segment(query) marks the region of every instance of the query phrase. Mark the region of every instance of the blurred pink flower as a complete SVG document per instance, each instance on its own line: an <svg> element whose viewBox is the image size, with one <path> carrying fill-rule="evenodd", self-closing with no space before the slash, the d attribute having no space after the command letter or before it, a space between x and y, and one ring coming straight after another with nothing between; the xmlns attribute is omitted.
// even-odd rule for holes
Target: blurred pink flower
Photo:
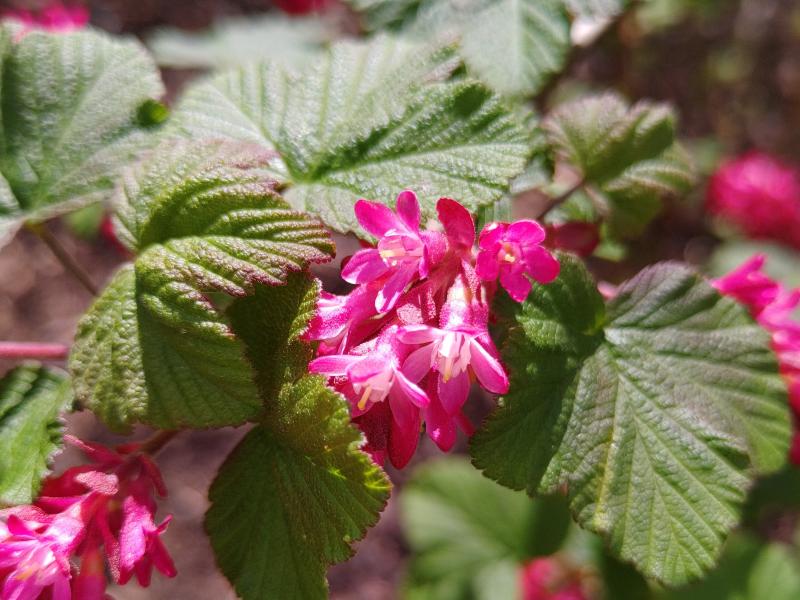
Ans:
<svg viewBox="0 0 800 600"><path fill-rule="evenodd" d="M599 244L600 236L597 225L589 222L568 222L548 225L546 229L547 236L544 244L550 248L568 251L584 257L591 256Z"/></svg>
<svg viewBox="0 0 800 600"><path fill-rule="evenodd" d="M773 240L800 249L800 173L776 158L760 152L751 152L723 164L712 177L709 186L706 206L708 211L734 224L744 233L752 238Z"/></svg>
<svg viewBox="0 0 800 600"><path fill-rule="evenodd" d="M30 31L39 29L57 33L64 33L85 27L89 20L89 11L84 5L65 5L58 2L54 2L38 11L19 9L0 9L0 19L7 19L15 21L22 25L22 35Z"/></svg>
<svg viewBox="0 0 800 600"><path fill-rule="evenodd" d="M772 347L778 357L781 372L787 382L790 406L792 410L796 431L789 459L796 465L800 466L800 442L797 438L800 434L800 323L795 316L800 305L800 289L790 290L771 278L762 271L767 257L760 255L755 255L732 272L711 282L720 292L733 298L748 307L751 314L762 327L769 331L772 337Z"/></svg>
<svg viewBox="0 0 800 600"><path fill-rule="evenodd" d="M286 13L294 15L299 15L322 10L332 3L332 0L274 0L277 6Z"/></svg>
<svg viewBox="0 0 800 600"><path fill-rule="evenodd" d="M551 557L533 559L523 567L520 573L520 585L522 589L522 600L587 600L581 584L579 574L564 567L555 559Z"/></svg>

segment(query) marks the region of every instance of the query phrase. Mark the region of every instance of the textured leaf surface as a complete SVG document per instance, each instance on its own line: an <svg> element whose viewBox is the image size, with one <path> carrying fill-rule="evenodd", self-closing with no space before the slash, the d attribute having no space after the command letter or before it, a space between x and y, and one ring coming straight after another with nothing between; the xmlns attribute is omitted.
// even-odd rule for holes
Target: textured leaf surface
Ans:
<svg viewBox="0 0 800 600"><path fill-rule="evenodd" d="M66 410L72 399L68 379L43 367L23 366L10 371L0 381L0 506L30 503L36 496L42 479L49 473L52 457L61 448L62 425L60 419L61 411Z"/></svg>
<svg viewBox="0 0 800 600"><path fill-rule="evenodd" d="M488 3L469 20L463 31L462 46L464 58L469 68L481 79L494 89L506 95L527 96L535 94L551 75L563 68L570 45L569 24L561 0L502 0Z"/></svg>
<svg viewBox="0 0 800 600"><path fill-rule="evenodd" d="M151 144L153 137L138 121L138 109L144 103L161 95L163 89L157 69L139 44L129 40L117 40L93 30L56 35L33 31L14 44L7 43L8 29L2 26L6 42L0 40L2 109L0 118L0 239L3 229L10 230L12 220L43 219L102 198L110 192L121 167L130 162L142 148Z"/></svg>
<svg viewBox="0 0 800 600"><path fill-rule="evenodd" d="M272 59L298 66L304 65L322 49L322 45L332 39L335 33L331 24L316 17L287 16L273 13L261 16L253 15L216 20L208 31L190 32L175 28L159 29L147 39L147 44L159 65L180 68L224 68L235 67L255 60Z"/></svg>
<svg viewBox="0 0 800 600"><path fill-rule="evenodd" d="M308 375L294 384L288 384L277 398L266 424L253 429L227 459L211 488L210 497L212 505L207 515L206 526L219 565L243 600L326 598L325 571L328 565L345 560L353 553L350 544L363 536L367 528L375 523L388 498L389 484L384 474L359 448L363 438L350 422L349 410L343 397L326 387L322 377Z"/></svg>
<svg viewBox="0 0 800 600"><path fill-rule="evenodd" d="M790 437L785 386L779 376L767 336L734 301L719 296L714 289L686 267L667 263L647 269L621 287L616 298L606 307L584 267L576 260L562 255L562 273L555 283L538 287L524 305L504 306L507 320L504 354L512 374L512 390L473 441L474 462L491 477L513 488L543 493L567 483L573 511L581 524L608 537L612 550L648 575L673 585L696 578L713 565L727 532L737 523L753 471L769 472L782 466Z"/></svg>
<svg viewBox="0 0 800 600"><path fill-rule="evenodd" d="M401 495L402 518L413 554L407 584L411 597L437 599L511 597L502 593L500 589L516 590L519 565L536 556L549 554L557 550L566 535L570 520L563 498L545 498L533 500L523 493L507 489L482 476L473 466L463 459L451 458L436 461L419 468Z"/></svg>
<svg viewBox="0 0 800 600"><path fill-rule="evenodd" d="M683 194L690 189L695 179L688 155L675 140L675 117L671 110L664 105L640 102L630 108L617 94L609 94L589 97L562 105L543 122L543 126L560 159L578 169L586 183L608 204L611 211L609 223L614 234L618 236L637 235L660 210L662 196Z"/></svg>
<svg viewBox="0 0 800 600"><path fill-rule="evenodd" d="M163 428L190 426L201 427L235 424L257 417L262 405L241 341L216 303L220 292L236 298L255 293L257 284L282 285L289 273L305 268L309 263L327 260L334 250L328 234L318 222L292 210L273 191L266 170L270 156L260 149L223 142L167 144L125 177L117 197L120 236L139 253L133 266L123 268L81 321L70 361L77 397L113 427L122 428L135 420ZM297 312L280 312L291 303L274 302L270 314L276 319L292 322Z"/></svg>
<svg viewBox="0 0 800 600"><path fill-rule="evenodd" d="M447 75L454 65L451 48L419 45L381 36L367 43L339 42L315 65L295 75L271 63L248 66L202 83L190 89L174 114L173 125L182 135L232 138L256 143L279 152L281 160L273 165L275 176L289 187L284 194L294 207L320 215L327 224L340 231L358 230L352 207L360 196L391 203L401 189L412 188L420 195L424 210L432 215L434 203L441 195L455 196L472 210L503 196L510 180L524 168L529 149L525 131L490 91L477 82L430 83Z"/></svg>

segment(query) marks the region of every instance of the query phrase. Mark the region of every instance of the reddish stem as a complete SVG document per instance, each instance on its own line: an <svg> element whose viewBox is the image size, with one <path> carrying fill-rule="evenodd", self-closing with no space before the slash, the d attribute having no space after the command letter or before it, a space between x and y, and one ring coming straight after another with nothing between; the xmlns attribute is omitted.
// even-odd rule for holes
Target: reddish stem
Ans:
<svg viewBox="0 0 800 600"><path fill-rule="evenodd" d="M0 359L15 359L64 360L68 356L69 348L63 344L28 342L20 342L0 341Z"/></svg>
<svg viewBox="0 0 800 600"><path fill-rule="evenodd" d="M179 431L173 430L163 430L156 433L151 437L143 441L140 445L140 450L145 453L152 455L156 454L179 433Z"/></svg>

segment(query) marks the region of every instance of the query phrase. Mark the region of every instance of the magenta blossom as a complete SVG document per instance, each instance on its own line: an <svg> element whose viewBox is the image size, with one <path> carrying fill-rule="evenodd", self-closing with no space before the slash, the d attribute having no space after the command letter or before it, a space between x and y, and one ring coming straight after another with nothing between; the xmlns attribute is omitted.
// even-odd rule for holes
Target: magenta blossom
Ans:
<svg viewBox="0 0 800 600"><path fill-rule="evenodd" d="M521 569L520 576L520 584L523 600L587 600L588 596L584 592L580 577L580 572L561 564L554 557L545 557L532 560Z"/></svg>
<svg viewBox="0 0 800 600"><path fill-rule="evenodd" d="M423 232L419 230L421 214L417 196L412 191L404 191L397 197L397 213L382 204L359 199L355 206L355 213L359 222L366 231L378 238L377 247L362 250L355 254L343 269L342 276L347 282L360 284L372 282L380 278L386 278L375 299L376 311L383 312L390 310L395 304L408 285L420 277L426 277L432 264L441 258L444 250L444 242L441 235L434 232Z"/></svg>
<svg viewBox="0 0 800 600"><path fill-rule="evenodd" d="M448 416L458 415L468 396L473 374L487 391L501 395L508 391L509 381L486 327L488 311L473 295L471 288L460 277L451 287L441 315L441 328L425 325L407 325L401 328L398 335L401 342L420 347L410 354L403 365L403 369L413 381L420 381L432 370L436 372L437 392L442 407Z"/></svg>
<svg viewBox="0 0 800 600"><path fill-rule="evenodd" d="M89 13L86 7L79 5L67 6L55 1L38 11L32 11L21 9L6 9L0 10L0 18L14 20L22 25L22 35L32 30L40 29L51 32L64 33L83 28L89 22Z"/></svg>
<svg viewBox="0 0 800 600"><path fill-rule="evenodd" d="M793 464L800 466L800 322L795 315L800 304L800 289L788 290L782 284L773 280L762 271L765 261L764 255L756 255L727 275L712 282L720 292L733 298L748 307L752 316L772 335L772 347L778 357L781 372L787 382L790 405L792 409L796 427L790 457Z"/></svg>
<svg viewBox="0 0 800 600"><path fill-rule="evenodd" d="M47 528L37 524L27 524L13 513L8 518L5 526L0 527L0 579L4 579L0 596L1 600L32 600L37 598L48 589L52 600L71 600L69 555L62 548L61 541L51 535Z"/></svg>
<svg viewBox="0 0 800 600"><path fill-rule="evenodd" d="M36 600L43 586L51 586L53 598L84 600L100 600L104 597L105 581L101 545L114 581L123 584L135 573L141 585L148 586L153 567L168 576L175 576L175 568L160 538L169 522L169 516L159 526L154 523L156 508L154 494L165 495L166 491L157 468L147 456L140 452L137 445L123 446L114 451L101 445L85 443L66 435L67 441L79 447L94 464L68 468L62 475L46 480L35 505L14 507L0 512L0 519L6 518L6 527L0 527L0 579L5 589L23 590L17 595L0 596L0 600ZM80 570L75 574L70 558L80 559Z"/></svg>
<svg viewBox="0 0 800 600"><path fill-rule="evenodd" d="M494 281L499 277L501 284L515 301L520 302L524 301L532 287L528 276L543 284L551 282L558 276L560 265L553 255L542 246L546 236L545 231L536 221L524 220L510 224L506 223L493 223L486 226L480 235L476 272L483 281Z"/></svg>
<svg viewBox="0 0 800 600"><path fill-rule="evenodd" d="M429 402L427 395L404 374L400 368L403 352L398 342L397 327L390 327L383 331L373 345L365 347L366 355L328 355L313 360L309 365L309 370L314 373L320 373L330 377L344 378L351 387L357 399L353 414L358 415L368 411L371 406L388 398L394 417L401 426L412 423L419 408L425 408Z"/></svg>
<svg viewBox="0 0 800 600"><path fill-rule="evenodd" d="M510 383L487 329L489 310L498 275L506 287L528 284L526 272L541 281L551 280L558 273L558 263L539 243L545 238L542 228L534 221L486 226L482 239L496 230L500 235L494 258L505 266L517 261L513 270L496 264L494 279L485 273L481 279L476 273L475 222L468 210L453 199L439 198L436 207L438 222L431 220L427 229L420 230L422 216L416 196L409 190L398 195L396 212L380 204L360 199L355 208L357 218L366 231L378 239L377 246L359 251L343 266L342 277L357 286L346 297L323 293L305 338L321 342L308 370L328 376L330 385L349 399L353 419L366 436L363 448L381 465L387 458L399 469L408 463L417 447L421 427L443 452L452 449L459 429L470 436L474 429L462 410L474 380L493 395L506 393Z"/></svg>
<svg viewBox="0 0 800 600"><path fill-rule="evenodd" d="M708 188L707 207L708 211L735 225L744 233L753 238L774 240L800 249L800 172L771 156L758 152L752 152L723 164L712 177Z"/></svg>

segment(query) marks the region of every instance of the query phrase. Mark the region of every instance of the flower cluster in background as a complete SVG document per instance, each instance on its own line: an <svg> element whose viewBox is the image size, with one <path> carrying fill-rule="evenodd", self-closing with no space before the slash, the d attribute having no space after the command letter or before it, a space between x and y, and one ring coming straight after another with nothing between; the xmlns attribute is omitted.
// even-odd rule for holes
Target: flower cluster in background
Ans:
<svg viewBox="0 0 800 600"><path fill-rule="evenodd" d="M134 576L142 586L149 586L153 567L170 578L176 574L175 567L160 538L169 523L169 516L158 526L154 520L157 505L153 495L166 496L166 491L157 466L134 444L121 447L114 451L100 445L84 443L68 436L68 441L82 450L93 464L70 468L61 475L46 480L36 504L17 506L0 511L0 599L5 600L34 600L42 596L56 600L104 600L106 586L105 567L106 563L115 583L124 584Z"/></svg>
<svg viewBox="0 0 800 600"><path fill-rule="evenodd" d="M22 25L22 35L32 30L40 29L53 32L67 32L82 28L88 24L89 18L89 13L86 7L81 5L64 5L55 1L38 11L19 9L0 9L0 19L9 19Z"/></svg>
<svg viewBox="0 0 800 600"><path fill-rule="evenodd" d="M579 572L567 567L554 558L550 557L545 557L532 560L520 570L521 600L587 600L588 596L584 591Z"/></svg>
<svg viewBox="0 0 800 600"><path fill-rule="evenodd" d="M732 297L748 307L753 317L772 335L772 346L778 356L781 370L788 384L790 402L793 412L796 429L790 453L790 459L793 464L800 466L800 316L798 312L800 305L800 288L791 290L771 278L762 271L766 258L762 255L756 255L727 275L714 281L715 287L722 293Z"/></svg>
<svg viewBox="0 0 800 600"><path fill-rule="evenodd" d="M367 451L382 465L387 457L398 468L405 466L415 451L423 421L430 438L445 452L454 445L458 426L470 435L473 428L461 411L474 381L493 394L505 394L510 383L488 331L489 309L497 279L515 300L522 302L532 288L531 279L545 284L557 277L560 263L542 246L546 231L535 221L490 224L481 232L477 250L475 224L469 212L453 199L441 198L437 205L439 222L420 230L421 213L415 193L406 190L397 197L396 213L381 203L359 200L354 209L361 226L378 240L376 246L359 251L343 265L342 278L357 286L346 296L323 294L307 338L320 341L317 358L309 364L310 371L328 376L333 386L350 400L353 419L367 435Z"/></svg>
<svg viewBox="0 0 800 600"><path fill-rule="evenodd" d="M752 152L723 164L712 177L708 189L707 210L738 227L743 233L752 238L772 240L800 249L800 173L771 156L757 152Z"/></svg>

